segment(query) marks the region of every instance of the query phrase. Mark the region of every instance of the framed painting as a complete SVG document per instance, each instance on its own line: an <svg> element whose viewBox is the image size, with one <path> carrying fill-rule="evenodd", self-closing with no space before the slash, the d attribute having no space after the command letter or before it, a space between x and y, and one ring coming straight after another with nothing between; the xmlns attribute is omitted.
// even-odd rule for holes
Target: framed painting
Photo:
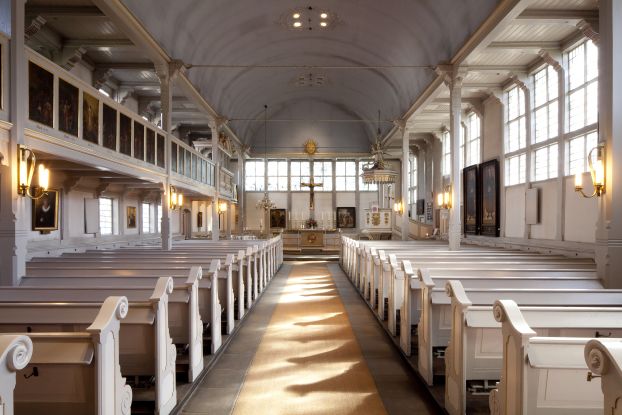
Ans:
<svg viewBox="0 0 622 415"><path fill-rule="evenodd" d="M162 134L157 134L157 146L156 150L157 158L157 166L163 168L165 168L165 138Z"/></svg>
<svg viewBox="0 0 622 415"><path fill-rule="evenodd" d="M336 227L339 228L356 228L356 211L355 207L336 207L336 216L337 220Z"/></svg>
<svg viewBox="0 0 622 415"><path fill-rule="evenodd" d="M76 137L78 136L78 108L79 92L78 88L67 82L62 79L59 79L58 94L58 103L59 107L58 116L58 127L60 131L67 133Z"/></svg>
<svg viewBox="0 0 622 415"><path fill-rule="evenodd" d="M54 89L54 77L52 73L29 61L29 119L36 122L53 128L53 111Z"/></svg>
<svg viewBox="0 0 622 415"><path fill-rule="evenodd" d="M198 212L197 215L197 228L202 228L203 226L203 212Z"/></svg>
<svg viewBox="0 0 622 415"><path fill-rule="evenodd" d="M499 198L499 162L495 159L483 163L479 165L480 181L480 199L481 203L480 216L480 231L481 235L498 237L500 233Z"/></svg>
<svg viewBox="0 0 622 415"><path fill-rule="evenodd" d="M103 146L109 149L116 151L117 147L117 111L113 108L105 104L103 106Z"/></svg>
<svg viewBox="0 0 622 415"><path fill-rule="evenodd" d="M128 156L131 156L132 136L132 120L127 116L121 113L119 121L119 140L120 152Z"/></svg>
<svg viewBox="0 0 622 415"><path fill-rule="evenodd" d="M39 231L48 232L58 229L58 218L59 196L59 192L56 190L48 190L41 198L32 200L32 227L34 231Z"/></svg>
<svg viewBox="0 0 622 415"><path fill-rule="evenodd" d="M286 228L286 209L270 209L270 227L273 228Z"/></svg>
<svg viewBox="0 0 622 415"><path fill-rule="evenodd" d="M145 138L144 131L145 127L140 123L134 120L134 158L144 161L144 156Z"/></svg>
<svg viewBox="0 0 622 415"><path fill-rule="evenodd" d="M147 162L155 165L155 153L156 149L155 136L155 131L147 128L146 139L146 160Z"/></svg>
<svg viewBox="0 0 622 415"><path fill-rule="evenodd" d="M83 93L83 117L82 138L85 140L98 145L99 123L99 100L86 93Z"/></svg>
<svg viewBox="0 0 622 415"><path fill-rule="evenodd" d="M134 206L127 206L126 211L127 228L130 229L135 229L136 227L136 218L137 208Z"/></svg>
<svg viewBox="0 0 622 415"><path fill-rule="evenodd" d="M177 172L178 168L178 159L177 161L178 155L178 148L177 144L173 143L171 145L171 169L173 172Z"/></svg>
<svg viewBox="0 0 622 415"><path fill-rule="evenodd" d="M479 217L478 166L474 165L463 169L463 206L464 234L476 235L479 231Z"/></svg>

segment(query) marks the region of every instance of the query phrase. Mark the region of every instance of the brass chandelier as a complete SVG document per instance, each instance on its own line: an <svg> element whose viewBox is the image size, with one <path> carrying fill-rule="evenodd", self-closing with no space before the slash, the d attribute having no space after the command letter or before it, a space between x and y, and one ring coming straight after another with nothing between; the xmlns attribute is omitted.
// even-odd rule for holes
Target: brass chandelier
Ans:
<svg viewBox="0 0 622 415"><path fill-rule="evenodd" d="M256 203L256 209L267 211L273 209L277 206L270 200L268 190L266 185L263 198ZM264 179L266 174L267 164L267 105L264 105ZM265 178L264 183L265 185Z"/></svg>
<svg viewBox="0 0 622 415"><path fill-rule="evenodd" d="M371 148L371 153L374 160L362 166L363 173L360 175L364 184L391 184L396 182L397 176L397 172L386 167L384 159L384 151L382 148L380 137L381 133L380 128L380 111L379 113L378 126L376 143L373 144Z"/></svg>

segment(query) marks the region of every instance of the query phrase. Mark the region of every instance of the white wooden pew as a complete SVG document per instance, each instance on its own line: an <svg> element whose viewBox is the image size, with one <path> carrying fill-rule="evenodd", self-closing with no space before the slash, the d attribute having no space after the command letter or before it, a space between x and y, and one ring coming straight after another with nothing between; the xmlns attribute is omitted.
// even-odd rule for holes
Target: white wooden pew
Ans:
<svg viewBox="0 0 622 415"><path fill-rule="evenodd" d="M173 291L173 282L171 278L161 277L153 288L143 290L125 288L121 289L99 288L88 289L52 288L41 289L23 288L0 288L0 332L25 331L71 331L80 330L92 320L99 310L100 302L87 302L91 299L98 300L111 294L126 293L130 298L130 311L120 330L120 357L122 373L127 376L155 377L155 394L147 392L145 400L154 401L157 413L168 413L176 404L176 349L169 332L169 308ZM198 340L202 350L202 338L188 339L184 334L183 341ZM202 352L199 357L193 352L194 360L202 359ZM194 363L193 371L203 370Z"/></svg>
<svg viewBox="0 0 622 415"><path fill-rule="evenodd" d="M444 287L449 280L460 280L466 288L485 288L489 287L508 288L579 288L592 289L603 288L602 284L595 271L565 269L561 270L555 270L535 268L508 268L498 269L494 268L466 269L447 269L429 268L413 270L409 260L404 261L405 272L396 274L395 290L402 287L402 291L395 294L396 299L402 299L402 303L396 302L400 309L400 345L405 354L411 356L411 327L418 324L421 316L422 302L427 300L427 296L434 287ZM427 291L423 294L421 290L422 285L426 285ZM422 299L425 294L426 298Z"/></svg>
<svg viewBox="0 0 622 415"><path fill-rule="evenodd" d="M601 384L604 400L604 415L620 415L622 412L622 338L613 338L611 339L594 339L589 341L586 345L584 353L585 361L592 375L588 377L588 381L596 378L600 376Z"/></svg>
<svg viewBox="0 0 622 415"><path fill-rule="evenodd" d="M146 305L154 294L154 287L160 281L168 283L170 277L149 277L135 278L130 281L126 278L110 277L101 278L96 276L82 277L61 278L49 277L25 277L26 286L14 287L0 287L0 302L11 303L16 301L27 302L54 301L79 302L94 302L103 301L106 297L123 293L133 305L136 301ZM199 282L202 277L201 267L193 267L187 277L176 279L172 293L168 297L168 331L174 343L183 349L188 349L188 378L191 382L195 380L203 370L204 365L203 350L203 323L200 312L199 303ZM132 309L138 310L139 306Z"/></svg>
<svg viewBox="0 0 622 415"><path fill-rule="evenodd" d="M5 415L14 415L14 407L13 396L16 383L16 373L26 367L32 357L33 347L32 342L29 337L22 335L0 335L0 414Z"/></svg>
<svg viewBox="0 0 622 415"><path fill-rule="evenodd" d="M138 260L134 261L106 260L84 260L82 261L68 261L32 262L27 264L27 276L22 278L21 286L54 286L60 283L64 285L71 284L71 278L76 277L85 279L82 283L89 285L88 277L150 277L167 276L172 274L181 275L190 272L191 264L178 263ZM199 281L199 306L203 321L221 324L221 316L214 316L211 312L214 296L217 301L218 307L222 311L219 298L223 299L226 305L226 311L227 333L232 333L234 326L234 295L230 265L223 274L219 274L220 266L220 260L214 259L203 264L209 271L210 277ZM214 339L216 341L215 350L220 347L219 336ZM215 279L224 281L224 284L214 284ZM231 254L228 259L228 263L231 264ZM68 280L62 283L63 278ZM218 278L213 277L218 274Z"/></svg>
<svg viewBox="0 0 622 415"><path fill-rule="evenodd" d="M589 337L541 337L533 330L516 303L511 300L498 300L494 306L494 318L502 324L503 363L500 383L490 396L491 414L552 415L603 415L604 401L599 378L588 381L588 369L584 354ZM588 330L597 325L620 324L620 316L601 314L584 318L577 317L565 319L562 310L555 318L555 323L561 326L582 327Z"/></svg>
<svg viewBox="0 0 622 415"><path fill-rule="evenodd" d="M33 353L29 363L21 372L26 376L18 376L14 394L15 414L42 415L72 414L79 415L97 414L102 415L123 415L130 414L132 401L132 390L121 375L119 356L119 335L121 320L125 318L128 312L128 301L123 297L109 297L102 305L91 324L84 330L77 332L61 332L27 333L33 344Z"/></svg>

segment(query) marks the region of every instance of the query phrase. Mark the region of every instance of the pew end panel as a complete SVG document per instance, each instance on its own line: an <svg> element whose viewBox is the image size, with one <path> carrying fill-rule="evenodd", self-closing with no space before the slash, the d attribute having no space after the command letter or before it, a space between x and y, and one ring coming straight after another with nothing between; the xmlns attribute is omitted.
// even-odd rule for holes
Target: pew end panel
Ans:
<svg viewBox="0 0 622 415"><path fill-rule="evenodd" d="M604 399L604 414L620 415L622 412L622 339L618 338L616 339L595 339L591 340L586 344L584 352L584 357L589 370L597 376L601 376L601 387ZM588 380L595 379L591 375Z"/></svg>
<svg viewBox="0 0 622 415"><path fill-rule="evenodd" d="M27 366L32 357L33 351L33 345L31 340L28 336L22 335L0 335L0 413L4 415L14 415L14 391L16 384L16 374Z"/></svg>

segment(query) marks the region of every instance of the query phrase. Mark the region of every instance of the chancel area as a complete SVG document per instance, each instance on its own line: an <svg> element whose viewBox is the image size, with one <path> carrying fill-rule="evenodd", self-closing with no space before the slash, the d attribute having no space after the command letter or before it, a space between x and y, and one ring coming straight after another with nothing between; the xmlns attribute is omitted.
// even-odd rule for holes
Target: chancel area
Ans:
<svg viewBox="0 0 622 415"><path fill-rule="evenodd" d="M435 0L353 1L219 0L0 0L0 415L84 415L171 414L402 415L622 415L622 209L622 0Z"/></svg>

